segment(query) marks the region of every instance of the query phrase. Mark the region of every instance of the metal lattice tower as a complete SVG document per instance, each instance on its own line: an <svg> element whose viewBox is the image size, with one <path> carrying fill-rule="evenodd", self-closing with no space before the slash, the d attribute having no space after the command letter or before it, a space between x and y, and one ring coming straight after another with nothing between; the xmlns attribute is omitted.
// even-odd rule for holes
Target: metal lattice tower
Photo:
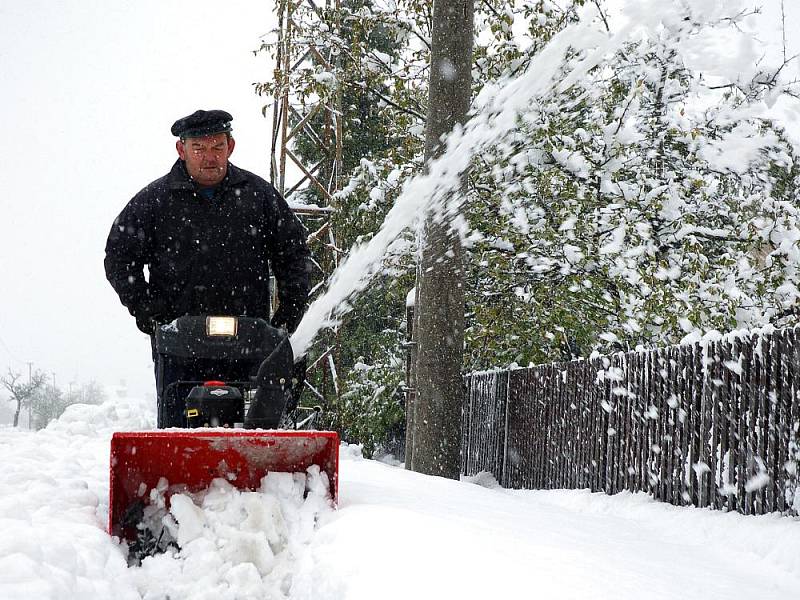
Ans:
<svg viewBox="0 0 800 600"><path fill-rule="evenodd" d="M334 195L342 186L342 142L341 95L337 94L327 102L320 100L313 104L298 102L291 88L292 74L302 67L312 64L331 72L336 69L338 59L330 48L319 47L312 41L304 39L294 18L298 8L310 9L335 32L339 29L338 18L341 0L324 0L324 8L320 0L281 0L278 9L278 35L276 57L270 173L274 184L309 230L308 243L318 260L314 261L319 282L312 291L312 299L338 265L342 252L337 245L332 220L335 209ZM324 390L330 386L338 401L339 390L335 360L337 355L338 337L334 332L328 339L324 350L308 368L308 376L320 370L323 393L307 381L307 386L319 400L325 401ZM298 143L315 148L322 158L314 164L308 164L291 148ZM298 202L299 196L312 189L320 200L313 204ZM298 180L290 182L290 177Z"/></svg>

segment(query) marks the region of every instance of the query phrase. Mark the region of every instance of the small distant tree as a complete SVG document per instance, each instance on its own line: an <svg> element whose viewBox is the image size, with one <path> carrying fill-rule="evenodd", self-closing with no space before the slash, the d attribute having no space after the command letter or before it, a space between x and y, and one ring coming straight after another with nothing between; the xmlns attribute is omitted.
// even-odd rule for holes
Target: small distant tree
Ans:
<svg viewBox="0 0 800 600"><path fill-rule="evenodd" d="M70 400L70 395L64 394L63 390L55 386L51 386L41 385L36 392L30 399L34 425L37 430L46 427L48 423L60 417L68 405L75 403Z"/></svg>
<svg viewBox="0 0 800 600"><path fill-rule="evenodd" d="M37 371L31 375L29 382L21 382L22 377L21 373L16 372L9 368L7 374L0 379L0 383L10 394L10 401L15 404L13 420L13 426L17 428L19 421L19 416L23 407L29 406L33 399L44 386L46 378L43 372Z"/></svg>

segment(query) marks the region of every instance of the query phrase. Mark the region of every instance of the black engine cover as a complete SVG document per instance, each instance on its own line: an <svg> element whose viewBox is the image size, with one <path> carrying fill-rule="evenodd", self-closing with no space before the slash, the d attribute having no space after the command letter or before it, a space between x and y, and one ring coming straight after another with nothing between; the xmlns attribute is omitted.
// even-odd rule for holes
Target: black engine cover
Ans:
<svg viewBox="0 0 800 600"><path fill-rule="evenodd" d="M186 420L188 428L207 427L234 427L234 424L243 422L244 412L244 404L241 392L238 388L231 386L195 386L191 390L186 400Z"/></svg>

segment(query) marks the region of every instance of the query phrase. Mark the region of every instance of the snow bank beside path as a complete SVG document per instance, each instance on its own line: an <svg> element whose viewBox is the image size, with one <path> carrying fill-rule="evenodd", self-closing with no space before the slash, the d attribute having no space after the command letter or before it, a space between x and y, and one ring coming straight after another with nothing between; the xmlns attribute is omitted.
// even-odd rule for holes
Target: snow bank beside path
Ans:
<svg viewBox="0 0 800 600"><path fill-rule="evenodd" d="M116 400L100 406L74 406L58 421L39 433L0 427L0 600L180 600L189 599L372 600L448 598L483 600L489 598L606 599L781 599L800 597L800 520L774 516L752 517L668 506L641 495L623 494L613 497L581 491L511 491L497 488L487 476L460 482L425 476L363 458L356 447L341 446L339 510L332 511L314 489L303 498L297 476L277 474L261 492L240 492L221 482L204 497L182 498L173 514L182 522L183 551L146 559L141 567L128 569L124 549L106 534L109 442L112 431L152 428L154 403Z"/></svg>
<svg viewBox="0 0 800 600"><path fill-rule="evenodd" d="M140 598L134 587L123 552L107 533L109 441L114 427L135 429L147 424L153 409L142 403L116 401L97 406L77 405L69 407L62 419L37 432L8 428L0 429L0 582L0 597L4 600L31 599L99 599L132 600Z"/></svg>
<svg viewBox="0 0 800 600"><path fill-rule="evenodd" d="M670 542L695 547L705 547L723 553L731 551L775 567L800 580L800 518L784 517L778 514L747 516L732 512L726 513L715 510L673 506L659 502L642 492L636 493L624 492L613 496L581 490L553 490L549 491L514 491L510 493L537 503L587 515L601 515L616 518L622 518L641 525L643 532L651 532Z"/></svg>

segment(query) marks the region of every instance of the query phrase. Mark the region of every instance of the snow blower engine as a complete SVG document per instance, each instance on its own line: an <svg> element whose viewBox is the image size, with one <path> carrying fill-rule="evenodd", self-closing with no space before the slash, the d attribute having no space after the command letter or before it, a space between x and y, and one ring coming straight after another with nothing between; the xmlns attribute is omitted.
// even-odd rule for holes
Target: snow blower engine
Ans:
<svg viewBox="0 0 800 600"><path fill-rule="evenodd" d="M293 355L287 332L271 327L264 319L241 317L198 317L186 316L157 329L155 339L156 378L158 390L158 427L218 427L277 428L286 409L293 410L296 406L292 394ZM249 405L245 417L245 404Z"/></svg>
<svg viewBox="0 0 800 600"><path fill-rule="evenodd" d="M185 316L159 328L155 336L156 378L158 390L158 431L116 432L111 441L109 532L127 542L141 541L142 519L154 498L164 498L168 505L172 489L198 492L209 487L214 479L222 478L238 489L256 490L267 473L272 471L302 473L315 464L328 477L333 503L337 496L339 435L330 431L274 430L281 424L287 405L293 409L292 385L293 355L287 332L272 327L263 319L243 317Z"/></svg>

